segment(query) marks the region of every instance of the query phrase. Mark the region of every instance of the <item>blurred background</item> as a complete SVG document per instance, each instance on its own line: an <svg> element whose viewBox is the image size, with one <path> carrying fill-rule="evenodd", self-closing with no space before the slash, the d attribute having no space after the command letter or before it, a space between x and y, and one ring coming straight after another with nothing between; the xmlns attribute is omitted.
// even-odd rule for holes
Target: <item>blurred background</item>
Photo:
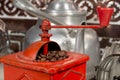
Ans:
<svg viewBox="0 0 120 80"><path fill-rule="evenodd" d="M15 7L14 6L10 0L0 0L0 56L8 54L17 52L22 50L23 43L24 41L25 35L28 29L29 29L34 25L37 23L38 18L26 12ZM109 53L120 52L120 16L120 0L73 0L76 5L81 9L81 8L87 10L87 24L99 24L99 22L97 16L96 7L99 5L103 6L112 7L114 8L114 13L111 19L110 24L107 28L97 29L95 29L99 38L100 46L101 55L103 53ZM47 8L49 3L54 0L29 0L29 2L33 4L35 8L41 9L43 10ZM3 77L2 78L0 77L0 80L3 80ZM2 71L0 67L0 72L3 72ZM4 75L1 73L0 74L0 75ZM2 67L1 63L0 66L1 67ZM116 44L113 44L114 43Z"/></svg>

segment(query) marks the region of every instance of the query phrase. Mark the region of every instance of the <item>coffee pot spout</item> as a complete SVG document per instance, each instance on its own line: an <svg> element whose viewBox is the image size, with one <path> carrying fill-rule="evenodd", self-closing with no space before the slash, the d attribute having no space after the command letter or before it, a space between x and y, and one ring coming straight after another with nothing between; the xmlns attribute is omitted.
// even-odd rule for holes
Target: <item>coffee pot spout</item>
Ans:
<svg viewBox="0 0 120 80"><path fill-rule="evenodd" d="M32 5L28 0L12 0L12 1L15 7L16 6L18 8L19 8L37 17L43 20L44 19L48 19L58 25L65 25L65 23L57 18L46 13L46 12L39 10Z"/></svg>

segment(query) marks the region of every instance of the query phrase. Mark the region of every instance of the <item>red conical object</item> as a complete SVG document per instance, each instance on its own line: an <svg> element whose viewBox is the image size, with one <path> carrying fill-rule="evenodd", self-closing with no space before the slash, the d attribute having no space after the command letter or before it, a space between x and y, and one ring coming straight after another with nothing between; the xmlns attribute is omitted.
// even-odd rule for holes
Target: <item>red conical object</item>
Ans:
<svg viewBox="0 0 120 80"><path fill-rule="evenodd" d="M100 23L100 26L108 26L112 15L114 11L114 9L112 8L105 8L107 7L101 8L99 5L97 8L97 11Z"/></svg>

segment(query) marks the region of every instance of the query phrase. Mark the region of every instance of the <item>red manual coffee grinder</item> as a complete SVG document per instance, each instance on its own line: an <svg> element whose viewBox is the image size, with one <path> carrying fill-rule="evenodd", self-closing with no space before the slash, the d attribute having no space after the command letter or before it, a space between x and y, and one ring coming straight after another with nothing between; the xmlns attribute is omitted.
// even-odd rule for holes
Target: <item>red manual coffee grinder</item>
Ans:
<svg viewBox="0 0 120 80"><path fill-rule="evenodd" d="M86 80L86 63L89 58L87 55L73 52L63 51L61 50L59 45L56 42L50 41L50 36L51 38L52 34L48 34L48 31L52 28L101 28L107 26L109 23L110 18L113 12L113 10L112 8L108 8L104 9L105 8L98 7L98 13L100 21L100 25L94 25L68 26L59 26L61 25L51 26L51 25L49 21L45 19L42 23L41 26L42 34L40 34L41 38L41 41L38 41L33 43L27 48L23 51L17 53L4 56L1 59L0 57L0 62L4 63L4 80ZM105 12L108 11L110 12ZM56 57L57 59L54 58ZM15 74L10 74L13 73Z"/></svg>

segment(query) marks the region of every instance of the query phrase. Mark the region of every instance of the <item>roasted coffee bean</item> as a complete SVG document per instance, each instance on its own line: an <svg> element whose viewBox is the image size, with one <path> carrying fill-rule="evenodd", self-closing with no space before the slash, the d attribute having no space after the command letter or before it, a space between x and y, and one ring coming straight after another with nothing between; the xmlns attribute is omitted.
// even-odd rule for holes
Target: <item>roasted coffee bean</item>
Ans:
<svg viewBox="0 0 120 80"><path fill-rule="evenodd" d="M50 51L55 54L59 51Z"/></svg>
<svg viewBox="0 0 120 80"><path fill-rule="evenodd" d="M60 60L61 60L65 59L69 57L66 51L62 50L64 51L49 51L47 55L40 54L38 57L39 62L40 61L53 62Z"/></svg>
<svg viewBox="0 0 120 80"><path fill-rule="evenodd" d="M52 58L50 61L53 62L58 60L56 58Z"/></svg>
<svg viewBox="0 0 120 80"><path fill-rule="evenodd" d="M46 55L40 54L41 57L44 58L46 57Z"/></svg>
<svg viewBox="0 0 120 80"><path fill-rule="evenodd" d="M46 62L50 62L51 61L47 59Z"/></svg>
<svg viewBox="0 0 120 80"><path fill-rule="evenodd" d="M40 61L46 61L46 58L41 58Z"/></svg>
<svg viewBox="0 0 120 80"><path fill-rule="evenodd" d="M38 59L41 59L40 55L39 57L38 55Z"/></svg>
<svg viewBox="0 0 120 80"><path fill-rule="evenodd" d="M64 51L59 51L59 56L65 56L66 54L66 52Z"/></svg>
<svg viewBox="0 0 120 80"><path fill-rule="evenodd" d="M66 59L66 56L61 57L64 59Z"/></svg>
<svg viewBox="0 0 120 80"><path fill-rule="evenodd" d="M51 55L53 58L56 54L55 53L51 53L50 57Z"/></svg>
<svg viewBox="0 0 120 80"><path fill-rule="evenodd" d="M56 54L55 57L58 58L59 58L59 54Z"/></svg>
<svg viewBox="0 0 120 80"><path fill-rule="evenodd" d="M63 60L63 57L59 57L58 60Z"/></svg>
<svg viewBox="0 0 120 80"><path fill-rule="evenodd" d="M55 56L57 53L57 51L53 51L49 54L52 56Z"/></svg>
<svg viewBox="0 0 120 80"><path fill-rule="evenodd" d="M70 57L68 56L70 55L65 55L66 58Z"/></svg>
<svg viewBox="0 0 120 80"><path fill-rule="evenodd" d="M48 56L46 57L48 60L52 58L52 56Z"/></svg>

